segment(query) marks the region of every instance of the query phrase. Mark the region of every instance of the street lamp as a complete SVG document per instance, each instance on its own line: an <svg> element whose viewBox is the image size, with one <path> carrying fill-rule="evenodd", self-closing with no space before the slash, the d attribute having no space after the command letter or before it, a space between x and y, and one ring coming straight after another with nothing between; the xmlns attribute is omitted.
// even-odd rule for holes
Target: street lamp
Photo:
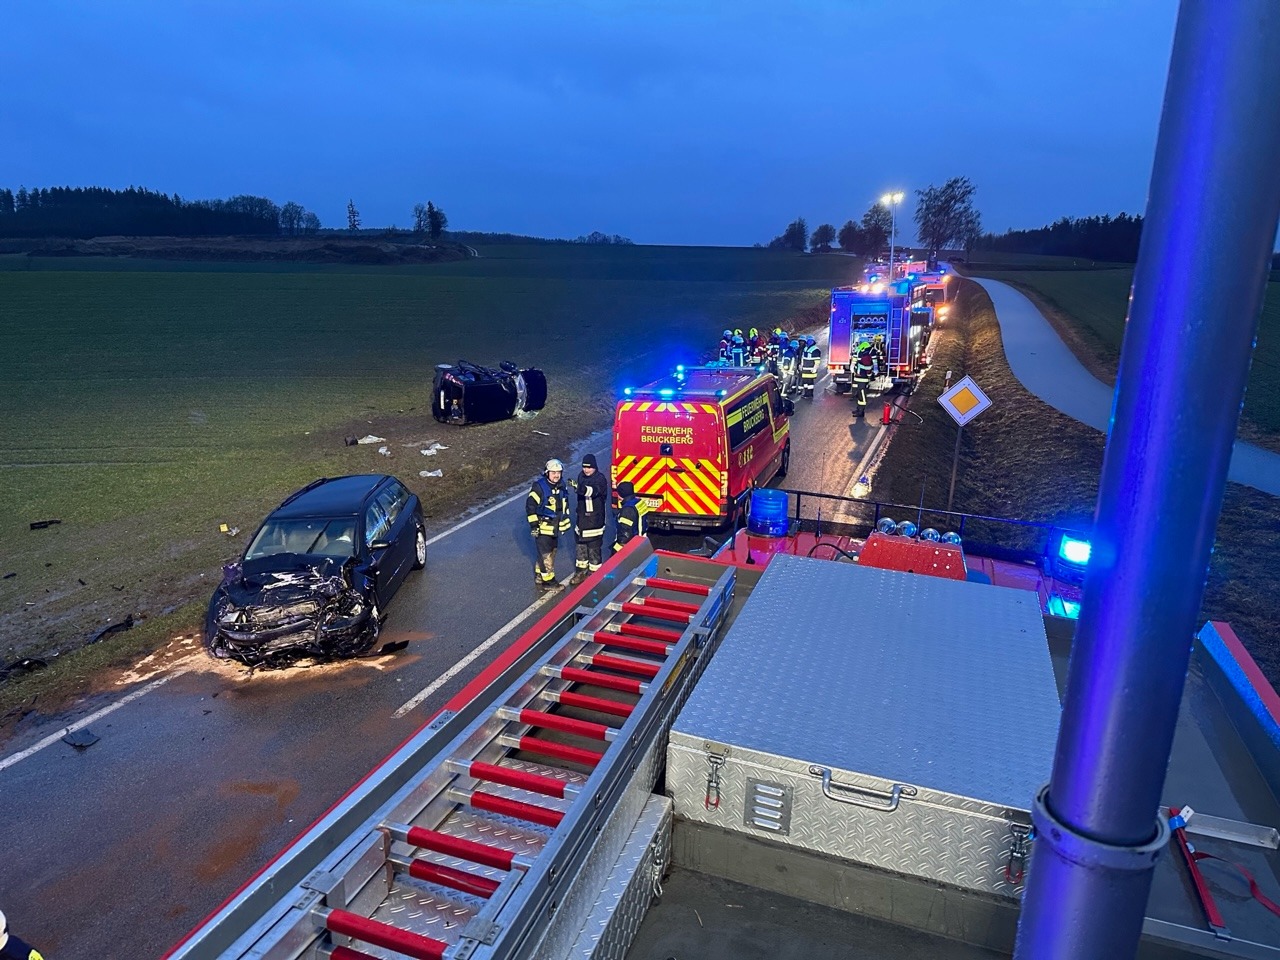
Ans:
<svg viewBox="0 0 1280 960"><path fill-rule="evenodd" d="M883 195L880 202L888 207L891 212L891 246L889 262L889 276L892 283L896 278L893 271L894 262L896 231L896 207L904 198L904 192L894 192Z"/></svg>

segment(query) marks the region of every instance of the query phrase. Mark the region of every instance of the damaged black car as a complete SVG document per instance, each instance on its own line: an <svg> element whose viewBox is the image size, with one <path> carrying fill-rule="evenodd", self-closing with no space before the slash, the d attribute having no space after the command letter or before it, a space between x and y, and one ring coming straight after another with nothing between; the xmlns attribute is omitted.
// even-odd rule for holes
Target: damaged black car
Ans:
<svg viewBox="0 0 1280 960"><path fill-rule="evenodd" d="M258 528L240 560L224 568L224 578L209 603L204 644L211 655L255 666L284 666L301 657L344 658L364 655L375 648L387 604L410 571L426 566L425 528L420 500L395 478L381 474L319 479L286 499Z"/></svg>
<svg viewBox="0 0 1280 960"><path fill-rule="evenodd" d="M496 370L461 359L454 364L437 364L433 384L432 412L436 421L458 425L495 422L512 418L525 418L533 416L545 406L547 399L547 382L544 372L537 368L521 368L509 361L502 362Z"/></svg>

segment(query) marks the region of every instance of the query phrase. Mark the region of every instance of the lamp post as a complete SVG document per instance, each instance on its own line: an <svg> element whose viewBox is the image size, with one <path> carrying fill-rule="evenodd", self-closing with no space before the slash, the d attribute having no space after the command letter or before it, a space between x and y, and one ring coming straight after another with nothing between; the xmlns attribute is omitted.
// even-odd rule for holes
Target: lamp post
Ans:
<svg viewBox="0 0 1280 960"><path fill-rule="evenodd" d="M904 192L885 193L880 202L888 207L891 212L891 246L889 262L890 283L896 279L893 272L896 234L896 205L900 203L904 197Z"/></svg>

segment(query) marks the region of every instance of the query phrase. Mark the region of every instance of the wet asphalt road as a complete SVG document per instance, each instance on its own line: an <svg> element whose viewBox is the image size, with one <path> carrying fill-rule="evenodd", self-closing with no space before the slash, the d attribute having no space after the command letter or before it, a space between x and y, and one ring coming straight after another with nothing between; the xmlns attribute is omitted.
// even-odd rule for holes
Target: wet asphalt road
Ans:
<svg viewBox="0 0 1280 960"><path fill-rule="evenodd" d="M507 641L494 645L402 716L394 715L413 697L540 599L532 580L533 551L526 526L521 496L432 543L426 572L412 575L389 606L385 638L411 641L402 653L357 662L254 674L209 661L197 646L171 670L181 674L87 727L102 739L81 751L59 741L0 770L1 904L15 932L59 960L116 956L158 957L222 902L500 653ZM879 418L851 426L849 397L821 391L814 400L796 399L790 477L774 485L843 494L849 492L866 445L880 430ZM3 747L0 763L143 685L135 680L38 729L26 730ZM699 536L654 535L658 547L683 551L702 545ZM561 547L560 576L572 572L571 548ZM555 593L525 619L530 623L555 599ZM607 438L592 443L607 458ZM508 638L518 637L523 625L511 627ZM443 533L451 524L441 523L429 534Z"/></svg>

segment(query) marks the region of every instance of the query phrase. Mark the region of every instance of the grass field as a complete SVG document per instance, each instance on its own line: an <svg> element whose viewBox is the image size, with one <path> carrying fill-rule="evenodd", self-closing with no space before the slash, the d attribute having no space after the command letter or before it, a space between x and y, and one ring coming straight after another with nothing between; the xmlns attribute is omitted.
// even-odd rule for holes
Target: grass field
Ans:
<svg viewBox="0 0 1280 960"><path fill-rule="evenodd" d="M429 513L442 514L527 479L546 456L566 455L569 441L608 424L617 386L649 377L714 345L722 328L785 325L790 317L824 315L831 285L850 280L859 264L843 256L800 257L755 249L534 246L485 248L480 259L428 266L365 267L0 258L0 485L0 574L18 574L0 581L0 665L19 656L74 650L99 626L132 613L153 617L209 595L223 562L244 545L217 532L222 521L248 531L283 495L317 476L353 472L396 472L421 494ZM433 366L462 357L493 365L504 358L545 368L552 391L548 407L536 421L449 430L430 418L429 395ZM342 436L372 432L391 441L390 460L369 446L345 447ZM428 462L415 451L420 441L440 440L452 449ZM444 479L419 479L424 466L445 470ZM56 518L62 524L32 532L29 522Z"/></svg>
<svg viewBox="0 0 1280 960"><path fill-rule="evenodd" d="M1114 384L1122 341L1133 268L1106 270L1022 270L1015 272L982 270L980 275L1012 284L1033 299L1061 332L1067 327L1064 338L1089 371L1107 383ZM1280 453L1280 283L1269 283L1257 337L1241 425L1241 436Z"/></svg>
<svg viewBox="0 0 1280 960"><path fill-rule="evenodd" d="M1103 434L1053 409L1028 392L1013 375L1005 359L998 324L989 298L976 284L964 282L955 313L940 330L932 371L947 370L972 376L992 399L994 405L964 429L954 508L966 512L1088 527L1093 514L1104 445ZM1280 499L1230 482L1223 506L1201 616L1230 621L1273 685L1280 687L1280 628L1268 601L1280 576L1280 555L1275 552L1273 531L1280 529ZM955 439L955 425L936 402L944 381L931 373L922 383L910 406L925 422L906 417L896 433L876 477L874 495L879 501L919 503L923 492L926 505L945 505Z"/></svg>

